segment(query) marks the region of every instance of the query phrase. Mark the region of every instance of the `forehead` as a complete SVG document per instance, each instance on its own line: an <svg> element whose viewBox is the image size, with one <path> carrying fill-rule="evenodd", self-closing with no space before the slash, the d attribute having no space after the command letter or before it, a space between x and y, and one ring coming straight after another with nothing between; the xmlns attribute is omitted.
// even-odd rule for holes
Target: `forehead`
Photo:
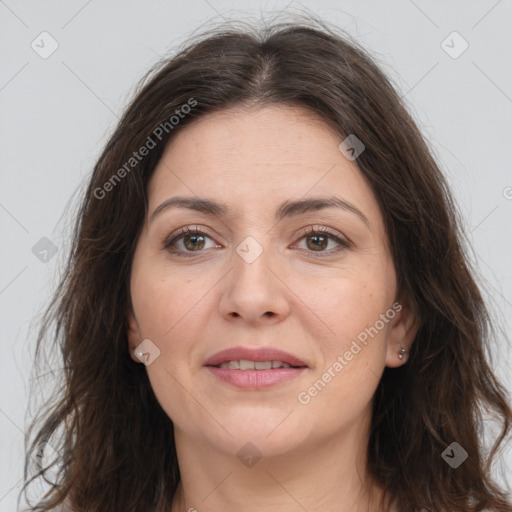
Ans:
<svg viewBox="0 0 512 512"><path fill-rule="evenodd" d="M287 172L294 169L309 167L316 168L327 165L339 156L336 141L342 139L330 127L314 114L299 107L276 105L272 106L246 108L240 107L205 115L194 121L181 130L169 143L162 160L184 161L201 164L199 171L235 171L244 178L244 170L264 167L271 167L276 174L283 165ZM255 180L263 174L262 168L259 173L250 172L251 178ZM187 169L187 174L192 174L196 169ZM216 157L224 159L219 162Z"/></svg>
<svg viewBox="0 0 512 512"><path fill-rule="evenodd" d="M345 157L338 148L344 138L318 116L300 107L276 105L248 109L240 107L202 116L179 131L168 145L148 185L150 212L171 195L210 197L231 205L236 216L243 215L248 208L253 209L255 214L273 210L284 201L312 196L338 196L358 205L375 225L381 221L378 206L369 186L356 164Z"/></svg>

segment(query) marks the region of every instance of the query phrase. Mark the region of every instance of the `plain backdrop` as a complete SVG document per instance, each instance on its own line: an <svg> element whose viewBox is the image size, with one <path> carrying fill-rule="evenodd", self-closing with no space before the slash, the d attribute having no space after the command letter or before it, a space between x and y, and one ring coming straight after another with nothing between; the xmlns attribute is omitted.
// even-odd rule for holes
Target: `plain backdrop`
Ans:
<svg viewBox="0 0 512 512"><path fill-rule="evenodd" d="M512 144L512 0L453 1L399 0L388 1L324 0L303 2L265 1L189 0L185 2L120 0L24 1L0 0L0 49L1 166L0 217L2 247L0 273L1 340L0 407L0 511L14 511L22 477L23 446L35 336L40 315L56 285L67 254L72 219L65 212L74 193L84 183L139 80L158 59L180 44L192 31L223 19L255 20L282 11L301 12L302 7L347 30L369 50L398 87L449 180L459 204L487 300L505 329L494 348L493 366L510 393L512 356L507 334L512 326L512 285L511 256L512 180L510 152ZM509 446L502 457L503 472L512 473L512 452Z"/></svg>

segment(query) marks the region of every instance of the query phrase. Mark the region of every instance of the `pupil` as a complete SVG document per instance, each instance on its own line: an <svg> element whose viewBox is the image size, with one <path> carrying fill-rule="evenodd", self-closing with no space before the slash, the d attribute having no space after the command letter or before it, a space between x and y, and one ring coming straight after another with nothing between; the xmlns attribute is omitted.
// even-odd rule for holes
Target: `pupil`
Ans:
<svg viewBox="0 0 512 512"><path fill-rule="evenodd" d="M185 244L189 250L191 247L192 251L193 249L202 248L204 244L200 246L196 245L197 239L199 239L204 238L200 235L196 235L189 235L185 240ZM192 244L189 248L189 243L188 245L187 242L187 241L193 240Z"/></svg>
<svg viewBox="0 0 512 512"><path fill-rule="evenodd" d="M311 240L315 240L317 242L314 242L314 247L323 249L324 248L326 247L327 238L323 236L311 236L310 238ZM320 245L317 243L319 239L323 239L323 243Z"/></svg>

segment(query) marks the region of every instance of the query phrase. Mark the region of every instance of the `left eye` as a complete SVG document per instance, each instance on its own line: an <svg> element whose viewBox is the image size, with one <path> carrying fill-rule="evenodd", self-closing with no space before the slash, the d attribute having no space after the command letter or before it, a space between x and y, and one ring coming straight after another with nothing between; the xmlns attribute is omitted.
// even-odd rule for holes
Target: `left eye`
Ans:
<svg viewBox="0 0 512 512"><path fill-rule="evenodd" d="M333 233L330 232L324 228L309 229L307 232L302 234L301 240L305 240L307 249L311 249L313 252L330 254L345 248L348 248L349 244ZM326 251L322 250L327 247L330 240L335 242L339 247Z"/></svg>
<svg viewBox="0 0 512 512"><path fill-rule="evenodd" d="M192 229L185 227L165 240L164 239L163 248L174 254L188 256L195 252L204 252L207 238L214 242L214 247L221 247L215 243L210 236L196 228ZM311 228L301 234L299 241L305 240L306 244L306 249L319 255L329 255L333 253L349 247L349 243L324 228ZM339 247L325 251L330 241L334 241ZM183 248L179 247L179 243L183 243Z"/></svg>

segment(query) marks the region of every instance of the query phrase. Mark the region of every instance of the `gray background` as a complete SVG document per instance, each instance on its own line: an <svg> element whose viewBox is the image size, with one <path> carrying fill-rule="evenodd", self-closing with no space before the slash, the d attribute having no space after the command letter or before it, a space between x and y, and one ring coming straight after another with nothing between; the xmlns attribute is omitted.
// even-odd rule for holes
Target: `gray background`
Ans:
<svg viewBox="0 0 512 512"><path fill-rule="evenodd" d="M448 177L461 209L486 297L503 328L492 364L510 392L512 385L509 368L512 361L507 335L512 323L512 274L510 266L512 197L510 150L512 143L512 0L452 1L399 0L393 1L311 1L305 2L265 1L189 0L185 2L76 0L65 2L0 0L0 43L2 64L0 73L1 149L0 225L2 241L0 285L1 342L0 407L0 511L14 511L22 472L23 446L33 349L37 325L42 310L56 285L68 248L72 217L65 214L73 196L85 180L138 81L155 61L182 42L186 35L208 22L231 18L253 21L268 13L300 12L304 7L353 34L368 48L395 82ZM57 247L56 256L31 249L45 236ZM58 45L56 52L44 59L31 46L32 42L40 53L51 49L52 40L40 34L46 30ZM509 446L502 459L502 470L512 474L512 452ZM466 43L470 46L459 55Z"/></svg>

